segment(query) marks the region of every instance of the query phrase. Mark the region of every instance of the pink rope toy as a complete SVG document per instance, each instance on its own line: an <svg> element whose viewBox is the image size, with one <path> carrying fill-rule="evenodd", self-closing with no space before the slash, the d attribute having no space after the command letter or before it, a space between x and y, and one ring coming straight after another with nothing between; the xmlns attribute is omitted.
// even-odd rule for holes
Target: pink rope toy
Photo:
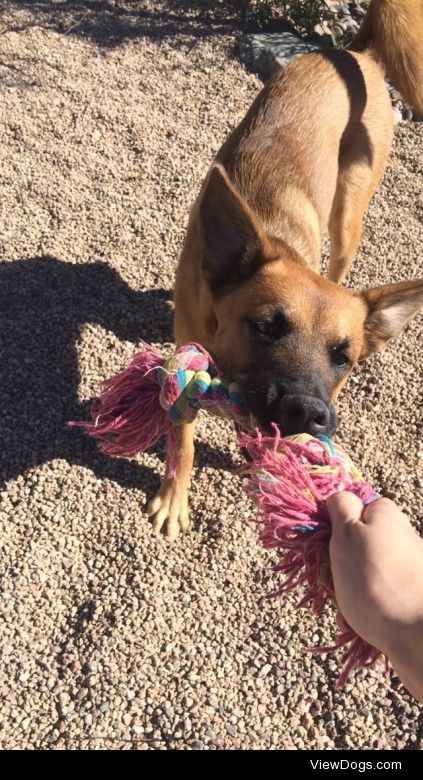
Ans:
<svg viewBox="0 0 423 780"><path fill-rule="evenodd" d="M326 508L326 498L342 490L353 492L366 505L378 497L345 453L326 437L313 437L306 434L283 438L275 424L275 436L266 436L258 431L237 385L220 378L213 357L201 345L189 344L180 349L168 360L163 359L158 351L148 345L134 357L126 369L104 382L102 395L92 409L92 420L87 422L73 421L69 425L82 427L89 435L100 440L102 451L116 457L131 457L152 447L165 433L168 437L169 461L168 477L176 474L179 424L193 420L200 409L235 420L245 431L238 436L238 443L248 451L252 461L239 470L246 477L245 488L258 507L258 514L254 521L258 526L261 541L266 548L278 548L282 554L276 568L285 578L273 597L302 586L304 593L298 607L309 606L319 617L328 601L335 603L334 590L329 559L330 520ZM360 638L339 614L340 631L331 647L312 648L311 652L329 652L344 647L342 671L337 684L341 688L354 670L374 665L382 654ZM385 670L389 672L389 662L385 657Z"/></svg>

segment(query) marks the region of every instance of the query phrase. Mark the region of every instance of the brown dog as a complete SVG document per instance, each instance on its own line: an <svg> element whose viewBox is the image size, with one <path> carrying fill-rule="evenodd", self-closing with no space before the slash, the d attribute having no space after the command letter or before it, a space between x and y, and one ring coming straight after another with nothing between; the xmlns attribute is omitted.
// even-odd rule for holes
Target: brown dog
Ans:
<svg viewBox="0 0 423 780"><path fill-rule="evenodd" d="M178 269L175 293L175 334L178 345L195 340L214 352L223 375L240 383L251 410L265 429L276 421L285 434L303 431L332 434L337 424L332 403L349 376L353 365L384 346L388 339L397 335L423 303L423 280L392 284L358 293L339 287L353 262L361 236L363 215L385 169L393 134L393 113L384 79L385 72L403 94L423 115L423 0L374 0L351 50L308 54L295 60L266 84L245 117L220 150L193 208ZM164 527L169 540L188 527L188 490L194 451L194 424L183 426L176 480L165 480L147 509L157 532ZM331 241L329 280L319 275L322 236L328 227Z"/></svg>

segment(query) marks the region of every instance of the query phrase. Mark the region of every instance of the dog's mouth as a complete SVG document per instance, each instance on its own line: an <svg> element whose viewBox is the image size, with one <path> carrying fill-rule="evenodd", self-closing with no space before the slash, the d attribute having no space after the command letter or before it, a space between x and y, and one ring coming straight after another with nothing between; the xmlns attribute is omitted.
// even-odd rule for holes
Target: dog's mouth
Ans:
<svg viewBox="0 0 423 780"><path fill-rule="evenodd" d="M254 420L260 429L265 433L272 433L272 424L277 422L277 420L272 418L267 405L267 394L265 388L255 388L248 386L242 389L243 395L249 411Z"/></svg>
<svg viewBox="0 0 423 780"><path fill-rule="evenodd" d="M272 433L274 423L278 426L283 436L293 435L301 433L308 433L314 436L319 435L332 436L337 428L338 418L334 407L330 399L305 391L291 392L287 384L282 382L264 387L247 385L242 388L245 400L249 410L263 432Z"/></svg>

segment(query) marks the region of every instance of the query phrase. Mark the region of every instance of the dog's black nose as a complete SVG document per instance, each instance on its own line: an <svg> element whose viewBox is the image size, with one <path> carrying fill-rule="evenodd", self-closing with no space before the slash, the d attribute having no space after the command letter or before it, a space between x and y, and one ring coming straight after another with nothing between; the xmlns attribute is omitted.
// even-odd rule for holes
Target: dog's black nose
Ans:
<svg viewBox="0 0 423 780"><path fill-rule="evenodd" d="M332 435L334 426L330 410L322 400L311 396L295 394L297 395L286 395L281 398L279 407L280 421L280 427L283 435L291 435L299 433L308 433L314 436L319 434Z"/></svg>

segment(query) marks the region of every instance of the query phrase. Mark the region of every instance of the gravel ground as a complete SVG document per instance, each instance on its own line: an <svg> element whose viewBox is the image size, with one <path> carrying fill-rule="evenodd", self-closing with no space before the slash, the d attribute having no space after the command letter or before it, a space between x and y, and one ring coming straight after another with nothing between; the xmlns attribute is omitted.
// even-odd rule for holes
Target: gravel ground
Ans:
<svg viewBox="0 0 423 780"><path fill-rule="evenodd" d="M283 748L420 748L422 743L420 709L395 677L388 683L376 669L361 673L341 691L334 690L339 668L338 657L310 657L302 651L307 645L328 641L334 626L331 611L318 626L306 611L297 612L293 596L277 602L264 598L275 583L269 554L261 549L247 520L253 512L233 471L239 461L229 425L203 418L198 429L198 447L191 502L194 530L171 546L153 536L142 508L162 472L163 448L133 463L105 459L79 431L66 429L65 420L84 416L101 380L122 367L143 338L167 349L172 339L171 293L176 258L182 242L188 210L213 155L249 105L261 84L233 56L235 29L201 24L158 3L139 3L144 13L115 9L111 4L45 2L4 2L0 47L1 124L0 173L2 219L0 285L2 446L0 696L0 731L2 748L98 749ZM422 491L418 478L418 426L420 419L421 321L415 320L395 344L357 371L339 403L342 422L339 437L376 487L399 502L419 522ZM422 214L423 124L400 124L389 169L368 213L363 244L349 284L359 286L418 276L423 243Z"/></svg>

